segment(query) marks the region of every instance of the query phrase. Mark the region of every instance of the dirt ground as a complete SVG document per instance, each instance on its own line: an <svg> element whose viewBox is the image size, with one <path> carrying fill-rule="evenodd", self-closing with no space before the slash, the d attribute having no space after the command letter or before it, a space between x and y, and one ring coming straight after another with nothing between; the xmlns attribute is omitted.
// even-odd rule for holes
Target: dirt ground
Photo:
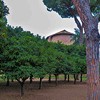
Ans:
<svg viewBox="0 0 100 100"><path fill-rule="evenodd" d="M83 83L77 82L74 86L73 82L67 82L65 83L61 81L58 83L58 87L57 85L56 87L54 82L50 83L44 81L42 85L42 89L40 91L38 88L38 83L40 82L34 82L31 84L28 82L25 83L24 90L24 95L22 98L20 95L20 88L19 84L15 82L10 84L10 86L8 87L5 86L5 83L0 83L0 100L86 100L86 83Z"/></svg>

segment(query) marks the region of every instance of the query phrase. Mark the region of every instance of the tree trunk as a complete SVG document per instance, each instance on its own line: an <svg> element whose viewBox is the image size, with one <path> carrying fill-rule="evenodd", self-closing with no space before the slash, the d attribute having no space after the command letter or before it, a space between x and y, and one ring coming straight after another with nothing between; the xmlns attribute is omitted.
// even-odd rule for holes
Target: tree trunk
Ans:
<svg viewBox="0 0 100 100"><path fill-rule="evenodd" d="M9 77L7 75L7 79L6 86L9 86Z"/></svg>
<svg viewBox="0 0 100 100"><path fill-rule="evenodd" d="M74 84L76 84L76 75L74 73Z"/></svg>
<svg viewBox="0 0 100 100"><path fill-rule="evenodd" d="M76 74L76 80L79 80L79 74Z"/></svg>
<svg viewBox="0 0 100 100"><path fill-rule="evenodd" d="M40 78L39 87L40 90L42 87L42 79L44 78Z"/></svg>
<svg viewBox="0 0 100 100"><path fill-rule="evenodd" d="M64 80L66 83L67 75L67 74L64 74Z"/></svg>
<svg viewBox="0 0 100 100"><path fill-rule="evenodd" d="M70 78L68 73L68 80L67 80L69 83L69 78Z"/></svg>
<svg viewBox="0 0 100 100"><path fill-rule="evenodd" d="M81 72L80 77L80 82L82 82L82 76L83 74Z"/></svg>
<svg viewBox="0 0 100 100"><path fill-rule="evenodd" d="M89 4L89 0L72 0L73 4L75 5L81 20L83 24L84 30L86 34L86 53L87 69L87 100L100 100L100 91L99 76L99 40L98 36L99 38L98 26L98 22L97 18L92 16L92 14L90 10Z"/></svg>
<svg viewBox="0 0 100 100"><path fill-rule="evenodd" d="M84 43L84 36L83 31L83 27L81 24L80 33L79 43L80 45Z"/></svg>
<svg viewBox="0 0 100 100"><path fill-rule="evenodd" d="M58 84L58 75L55 75L55 83L57 87Z"/></svg>
<svg viewBox="0 0 100 100"><path fill-rule="evenodd" d="M51 83L51 74L49 74L49 78L48 82Z"/></svg>
<svg viewBox="0 0 100 100"><path fill-rule="evenodd" d="M14 79L11 79L11 82L14 82Z"/></svg>
<svg viewBox="0 0 100 100"><path fill-rule="evenodd" d="M100 90L99 85L100 87L99 82L99 45L98 41L92 40L91 42L91 39L87 39L87 43L88 41L87 46L86 52L87 56L87 79L88 93L88 100L100 100ZM99 99L96 99L97 98Z"/></svg>
<svg viewBox="0 0 100 100"><path fill-rule="evenodd" d="M30 85L32 82L33 75L30 75Z"/></svg>
<svg viewBox="0 0 100 100"><path fill-rule="evenodd" d="M78 28L79 28L80 31L79 42L80 45L83 44L84 39L83 36L83 27L80 22L76 16L74 16L75 23L76 23Z"/></svg>
<svg viewBox="0 0 100 100"><path fill-rule="evenodd" d="M24 90L23 85L24 87L24 82L21 82L20 85L21 86L20 91L22 97L24 94Z"/></svg>
<svg viewBox="0 0 100 100"><path fill-rule="evenodd" d="M25 80L28 78L23 78L22 80L18 79L15 79L18 81L20 85L20 93L22 97L24 94L24 86Z"/></svg>

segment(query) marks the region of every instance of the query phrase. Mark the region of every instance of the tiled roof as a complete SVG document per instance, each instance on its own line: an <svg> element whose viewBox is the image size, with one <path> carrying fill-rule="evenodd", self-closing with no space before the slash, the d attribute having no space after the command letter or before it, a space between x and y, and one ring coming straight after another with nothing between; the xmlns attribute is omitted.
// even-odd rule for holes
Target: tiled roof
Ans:
<svg viewBox="0 0 100 100"><path fill-rule="evenodd" d="M50 36L52 39L53 36L60 35L74 35L74 34L67 31L65 30L61 30L63 31L58 32L47 37L47 40Z"/></svg>

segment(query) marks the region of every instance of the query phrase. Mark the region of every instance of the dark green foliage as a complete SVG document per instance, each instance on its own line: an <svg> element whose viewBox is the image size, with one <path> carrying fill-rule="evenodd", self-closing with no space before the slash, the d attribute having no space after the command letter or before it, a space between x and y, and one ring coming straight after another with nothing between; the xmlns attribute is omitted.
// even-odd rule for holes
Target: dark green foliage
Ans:
<svg viewBox="0 0 100 100"><path fill-rule="evenodd" d="M9 11L8 7L4 4L3 0L0 0L0 18L5 17L8 13L9 15Z"/></svg>
<svg viewBox="0 0 100 100"><path fill-rule="evenodd" d="M1 38L2 34L5 34L6 30L6 26L7 22L6 15L9 14L9 10L7 6L4 4L3 0L0 0L0 36Z"/></svg>
<svg viewBox="0 0 100 100"><path fill-rule="evenodd" d="M71 41L74 41L74 44L78 44L79 46L80 42L80 30L76 28L74 28L75 33L72 37ZM85 34L83 34L83 44L87 43L85 41Z"/></svg>
<svg viewBox="0 0 100 100"><path fill-rule="evenodd" d="M71 1L72 0L43 0L44 4L47 6L47 10L50 11L55 11L63 18L68 18L72 17L76 14L77 16L77 13L74 6Z"/></svg>
<svg viewBox="0 0 100 100"><path fill-rule="evenodd" d="M43 3L47 6L47 10L50 11L54 11L58 13L62 18L68 18L76 16L78 16L77 12L75 7L71 1L72 0L43 0ZM91 10L93 13L95 15L100 12L100 0L90 0L90 4Z"/></svg>
<svg viewBox="0 0 100 100"><path fill-rule="evenodd" d="M90 8L94 16L98 16L99 23L100 21L100 0L89 0L91 1Z"/></svg>
<svg viewBox="0 0 100 100"><path fill-rule="evenodd" d="M40 78L41 81L39 87L40 89L42 84L42 79L48 74L54 74L56 78L56 85L57 83L57 76L60 74L68 75L69 74L78 74L82 73L82 74L86 73L86 65L85 54L85 45L80 46L78 45L73 45L67 46L60 43L52 43L48 42L43 38L37 35L37 36L32 35L30 32L23 31L22 29L19 31L15 31L17 30L13 28L12 27L10 32L9 30L6 35L3 36L6 37L1 39L3 39L0 43L1 43L0 60L0 70L7 76L5 77L9 77L9 79L15 79L20 83L21 87L21 95L23 95L23 86L25 82L25 80L29 78L31 75L35 78ZM17 29L19 30L19 28Z"/></svg>
<svg viewBox="0 0 100 100"><path fill-rule="evenodd" d="M45 77L46 74L56 74L58 75L63 73L64 74L69 74L84 73L86 72L85 63L85 47L83 44L82 46L74 45L67 46L60 43L53 43L47 42L43 37L43 39L39 36L38 35L36 36L32 35L30 32L22 31L24 30L19 27L17 28L12 28L11 26L8 27L8 31L5 37L1 43L1 50L0 59L1 57L0 69L4 72L6 76L9 76L9 78L22 79L24 78L25 79L29 78L31 74L34 77L42 78Z"/></svg>
<svg viewBox="0 0 100 100"><path fill-rule="evenodd" d="M86 72L85 63L85 47L83 44L82 46L74 45L67 46L60 43L53 43L47 42L43 37L43 39L39 36L38 35L36 36L33 35L29 32L23 31L23 29L19 28L17 28L8 27L8 33L6 34L7 36L3 39L2 43L1 50L2 51L0 55L1 59L0 67L1 69L7 77L18 80L23 79L21 80L29 78L31 74L34 77L40 78L44 78L46 74L53 74L58 75L63 73L64 74L71 74L84 73ZM18 30L20 29L20 31L15 31L18 29ZM10 31L9 28L11 29Z"/></svg>

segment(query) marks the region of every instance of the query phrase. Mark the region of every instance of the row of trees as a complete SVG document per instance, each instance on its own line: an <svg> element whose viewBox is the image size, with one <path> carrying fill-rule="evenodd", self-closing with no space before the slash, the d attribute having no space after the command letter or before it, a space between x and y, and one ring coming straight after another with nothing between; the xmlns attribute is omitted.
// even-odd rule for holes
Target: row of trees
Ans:
<svg viewBox="0 0 100 100"><path fill-rule="evenodd" d="M54 74L56 78L56 84L57 82L57 76L60 74L64 74L66 78L66 75L72 74L74 75L75 83L76 81L76 74L82 73L81 74L81 75L86 72L85 50L85 46L84 45L80 46L73 45L69 46L66 46L60 43L56 44L57 43L50 43L48 42L43 38L37 35L37 36L34 35L28 31L27 32L22 29L21 27L17 27L15 28L8 25L7 24L6 15L9 13L8 10L7 6L5 6L3 1L1 0L0 1L0 43L0 72L6 76L7 80L7 85L9 85L9 79L15 79L20 83L21 89L21 95L23 95L24 94L23 89L24 84L26 80L26 79L34 77L40 78L40 84L39 88L41 88L41 84L42 80L45 76L45 75L50 74L48 75Z"/></svg>
<svg viewBox="0 0 100 100"><path fill-rule="evenodd" d="M14 27L8 26L7 27L7 32L3 35L5 36L0 38L2 38L0 50L1 51L0 56L0 71L7 77L8 81L7 80L7 85L9 85L9 79L15 79L20 83L21 87L21 93L23 96L23 86L27 78L28 79L29 77L33 78L32 77L40 78L40 84L39 88L41 88L41 84L42 80L47 74L49 75L54 74L56 78L56 84L57 82L57 78L59 74L64 74L66 78L66 75L73 74L75 79L74 82L76 82L76 74L80 74L86 73L86 69L85 52L85 47L84 45L80 46L76 45L66 46L60 43L51 43L47 41L39 36L38 35L36 36L29 32L23 31L24 30L20 27L12 28Z"/></svg>

